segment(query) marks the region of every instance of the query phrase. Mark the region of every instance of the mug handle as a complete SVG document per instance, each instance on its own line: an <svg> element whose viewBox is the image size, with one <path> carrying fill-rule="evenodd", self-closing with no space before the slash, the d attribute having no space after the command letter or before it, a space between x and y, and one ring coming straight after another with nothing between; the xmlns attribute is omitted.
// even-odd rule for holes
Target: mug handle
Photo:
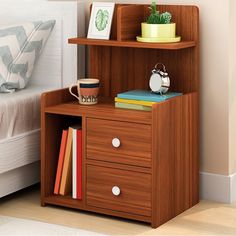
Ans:
<svg viewBox="0 0 236 236"><path fill-rule="evenodd" d="M70 94L75 97L80 101L80 98L73 93L72 91L72 87L75 86L73 83L71 86L70 84L69 90ZM80 85L78 84L76 85L78 86ZM80 92L79 91L79 93L80 93Z"/></svg>

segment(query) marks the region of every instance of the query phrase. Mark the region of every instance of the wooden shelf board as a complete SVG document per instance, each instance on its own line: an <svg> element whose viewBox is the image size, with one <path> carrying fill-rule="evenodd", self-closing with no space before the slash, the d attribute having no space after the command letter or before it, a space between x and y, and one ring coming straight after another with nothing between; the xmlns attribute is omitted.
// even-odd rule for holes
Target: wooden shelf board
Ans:
<svg viewBox="0 0 236 236"><path fill-rule="evenodd" d="M175 50L188 48L195 47L196 43L193 41L183 41L176 43L148 43L138 42L134 40L132 41L127 41L107 40L93 39L81 38L72 38L67 41L72 44L87 45L104 46L121 47L140 48L160 49Z"/></svg>
<svg viewBox="0 0 236 236"><path fill-rule="evenodd" d="M77 101L73 101L68 103L64 103L52 106L46 107L45 110L46 113L66 115L75 116L82 116L114 120L121 120L129 122L148 124L151 124L151 121L152 113L148 111L143 111L124 109L115 108L114 102L111 101L106 99L100 98L99 103L95 105L80 105Z"/></svg>

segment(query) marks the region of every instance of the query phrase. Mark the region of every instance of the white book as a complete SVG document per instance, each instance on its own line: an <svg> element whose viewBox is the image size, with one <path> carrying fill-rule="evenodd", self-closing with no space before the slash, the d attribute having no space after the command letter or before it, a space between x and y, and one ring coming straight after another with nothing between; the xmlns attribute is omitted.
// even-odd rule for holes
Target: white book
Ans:
<svg viewBox="0 0 236 236"><path fill-rule="evenodd" d="M72 137L72 198L75 199L77 198L77 129L74 128L73 130Z"/></svg>

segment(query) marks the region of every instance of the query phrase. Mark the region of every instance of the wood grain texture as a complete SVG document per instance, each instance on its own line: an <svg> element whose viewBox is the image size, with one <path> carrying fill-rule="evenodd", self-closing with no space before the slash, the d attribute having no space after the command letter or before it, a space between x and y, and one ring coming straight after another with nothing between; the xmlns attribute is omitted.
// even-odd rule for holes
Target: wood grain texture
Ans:
<svg viewBox="0 0 236 236"><path fill-rule="evenodd" d="M41 204L45 206L45 198L53 195L53 192L55 180L57 166L61 139L62 129L68 129L69 126L75 124L81 124L81 117L71 116L66 116L63 114L59 115L46 113L45 110L47 106L57 104L63 102L70 101L72 96L68 94L68 89L62 89L42 94L41 100ZM80 201L80 205L84 205L84 201Z"/></svg>
<svg viewBox="0 0 236 236"><path fill-rule="evenodd" d="M114 216L124 218L130 219L137 220L150 223L151 222L151 218L150 216L146 216L131 214L132 213L121 212L109 209L105 209L97 207L91 206L86 205L86 207L78 203L80 202L68 196L65 196L65 197L53 195L45 198L45 203L48 204L65 207L93 212L102 214Z"/></svg>
<svg viewBox="0 0 236 236"><path fill-rule="evenodd" d="M113 98L119 93L129 90L136 89L148 89L149 80L151 73L156 63L159 62L165 64L171 80L171 91L179 91L185 93L194 92L199 90L199 84L198 73L193 73L198 65L198 56L194 55L198 52L194 49L189 49L173 51L168 51L148 49L120 48L112 48L110 50L110 62L111 70L103 69L100 68L105 68L105 64L98 60L95 64L90 72L91 77L99 78L103 84L109 84L111 92L107 91L108 85L103 85L100 92L101 96L107 97L108 93ZM100 53L104 54L106 50L102 49ZM107 88L105 91L103 86Z"/></svg>
<svg viewBox="0 0 236 236"><path fill-rule="evenodd" d="M42 134L41 138L42 146L41 158L42 162L42 188L41 192L42 206L46 203L64 206L150 222L154 228L158 226L199 202L198 192L199 150L199 56L199 15L198 8L193 6L180 6L163 5L158 7L160 11L170 11L173 15L173 19L177 24L177 32L182 38L182 42L170 44L140 43L133 40L141 16L131 25L128 10L143 8L143 17L146 17L148 10L147 5L138 6L134 5L116 5L115 19L113 23L112 40L101 40L81 38L69 39L70 43L88 45L90 55L88 76L100 79L101 85L99 103L93 106L80 105L69 93L67 88L42 95ZM60 133L63 128L79 118L83 125L83 181L84 201L80 202L73 200L70 195L64 197L52 195L60 140ZM166 65L171 81L171 90L185 93L184 95L154 105L151 112L120 109L114 107L114 97L120 92L135 89L148 89L148 83L151 72L157 62L161 62ZM121 184L125 194L118 198L114 198L111 194L111 188L112 184ZM111 140L116 133L121 137L122 148L116 150L111 147Z"/></svg>
<svg viewBox="0 0 236 236"><path fill-rule="evenodd" d="M138 42L134 40L120 41L115 40L111 40L93 39L89 39L81 37L79 38L71 38L67 41L71 44L87 45L96 46L105 46L116 47L135 48L160 49L173 50L177 50L182 49L195 47L196 45L197 44L193 41L183 41L176 43L148 43Z"/></svg>
<svg viewBox="0 0 236 236"><path fill-rule="evenodd" d="M196 111L193 115L193 110L197 111L197 93L193 93L176 98L166 102L166 103L155 107L153 111L153 158L152 158L154 170L153 175L153 204L152 225L156 227L164 223L170 219L181 213L195 204L199 201L198 194L198 177L199 171L197 163L198 163L198 136L196 132L196 122L198 115ZM155 130L159 130L158 134L154 135Z"/></svg>
<svg viewBox="0 0 236 236"><path fill-rule="evenodd" d="M200 138L199 133L200 128L199 115L199 94L195 94L195 96L193 96L189 97L189 101L190 121L190 128L192 132L192 134L190 137L190 143L191 141L190 150L190 157L191 155L190 164L190 182L191 180L190 189L190 206L192 206L198 203L199 201L199 152L200 146L199 142Z"/></svg>
<svg viewBox="0 0 236 236"><path fill-rule="evenodd" d="M138 156L134 156L118 154L119 153L113 152L112 154L110 153L105 152L92 149L88 148L90 149L87 149L87 158L93 160L98 160L107 162L124 164L132 166L137 166L151 168L151 158L146 158Z"/></svg>
<svg viewBox="0 0 236 236"><path fill-rule="evenodd" d="M91 159L86 159L86 164L94 165L104 167L110 168L114 168L122 170L135 171L135 172L146 173L150 174L151 172L151 168L141 167L137 165L125 165L121 163L114 163L106 161L105 162L103 161Z"/></svg>
<svg viewBox="0 0 236 236"><path fill-rule="evenodd" d="M128 5L124 6L119 6L117 9L117 40L120 41L136 39L136 36L141 35L141 29L140 22L143 22L144 14L143 6L141 5Z"/></svg>
<svg viewBox="0 0 236 236"><path fill-rule="evenodd" d="M99 156L99 152L109 153L112 157L113 154L123 156L124 159L129 159L129 156L134 156L143 158L144 164L146 160L150 161L151 157L151 126L147 125L137 124L125 122L112 121L97 119L93 119L87 118L87 135L86 133L87 140L87 151L93 150L98 152L94 154ZM115 148L112 144L112 140L117 137L120 141L120 147Z"/></svg>
<svg viewBox="0 0 236 236"><path fill-rule="evenodd" d="M49 114L58 114L76 116L85 116L93 118L97 118L111 120L116 120L120 121L120 120L134 123L149 124L151 124L151 112L142 111L138 111L125 109L121 109L115 108L114 103L113 101L100 98L98 104L92 106L88 105L81 105L76 101L65 103L63 103L45 108L45 112ZM135 119L133 118L135 115ZM68 91L68 89L65 90Z"/></svg>
<svg viewBox="0 0 236 236"><path fill-rule="evenodd" d="M171 89L185 93L194 92L199 91L199 11L197 7L193 6L157 5L161 11L170 11L173 16L173 20L177 25L177 34L182 36L182 41L178 43L141 43L132 39L135 34L139 34L140 30L136 32L130 29L137 28L137 24L140 24L142 20L140 8L143 8L143 19L145 19L149 11L148 5L131 5L121 6L117 5L117 28L119 40L114 39L109 41L103 40L80 38L69 39L69 43L85 45L89 45L91 55L97 55L90 58L90 65L89 76L99 78L102 82L101 95L115 97L117 93L132 89L147 89L151 72L157 62L160 62L165 64L171 79ZM136 9L139 16L132 21L132 9ZM128 40L121 40L122 37ZM108 57L110 61L108 63Z"/></svg>
<svg viewBox="0 0 236 236"><path fill-rule="evenodd" d="M98 207L121 211L140 215L149 216L151 215L151 175L147 174L129 171L88 165L87 168L87 204ZM121 192L119 196L114 196L112 192L112 187L117 186L120 188Z"/></svg>
<svg viewBox="0 0 236 236"><path fill-rule="evenodd" d="M115 7L113 15L111 30L110 37L111 40L116 39L117 39L117 9L119 5L120 4L115 4Z"/></svg>
<svg viewBox="0 0 236 236"><path fill-rule="evenodd" d="M93 46L89 49L90 57L90 61L93 61L97 63L91 63L89 64L91 73L90 72L90 77L93 78L98 78L100 82L99 94L101 94L105 97L110 97L110 87L111 85L110 76L112 68L111 63L111 48L109 47L103 47ZM98 76L102 74L104 76Z"/></svg>
<svg viewBox="0 0 236 236"><path fill-rule="evenodd" d="M77 124L81 124L81 118L79 117L66 116L62 115L45 114L45 122L41 130L42 139L41 150L41 155L43 156L41 159L41 202L43 206L45 203L44 198L53 195L53 192L56 174L61 139L61 133L63 129L67 129L70 125ZM84 198L77 204L84 205ZM85 171L82 170L83 176ZM83 180L84 182L84 175Z"/></svg>
<svg viewBox="0 0 236 236"><path fill-rule="evenodd" d="M41 95L41 109L43 109L42 111L48 107L53 106L59 104L66 103L75 100L73 96L69 93L69 89L68 88L64 89L66 88L62 89L60 89L46 92ZM75 92L76 92L76 87L74 87L72 91Z"/></svg>

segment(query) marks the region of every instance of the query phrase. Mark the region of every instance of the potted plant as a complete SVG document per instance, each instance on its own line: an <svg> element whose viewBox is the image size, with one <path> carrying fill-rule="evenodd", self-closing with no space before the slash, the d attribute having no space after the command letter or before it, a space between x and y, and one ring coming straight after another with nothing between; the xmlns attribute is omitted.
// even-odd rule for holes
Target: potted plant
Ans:
<svg viewBox="0 0 236 236"><path fill-rule="evenodd" d="M148 17L146 22L141 23L142 38L164 38L162 39L169 38L175 38L176 36L176 24L171 22L172 15L168 12L161 13L157 10L157 6L156 1L152 1L152 3L150 7L149 6L150 11L150 15Z"/></svg>

